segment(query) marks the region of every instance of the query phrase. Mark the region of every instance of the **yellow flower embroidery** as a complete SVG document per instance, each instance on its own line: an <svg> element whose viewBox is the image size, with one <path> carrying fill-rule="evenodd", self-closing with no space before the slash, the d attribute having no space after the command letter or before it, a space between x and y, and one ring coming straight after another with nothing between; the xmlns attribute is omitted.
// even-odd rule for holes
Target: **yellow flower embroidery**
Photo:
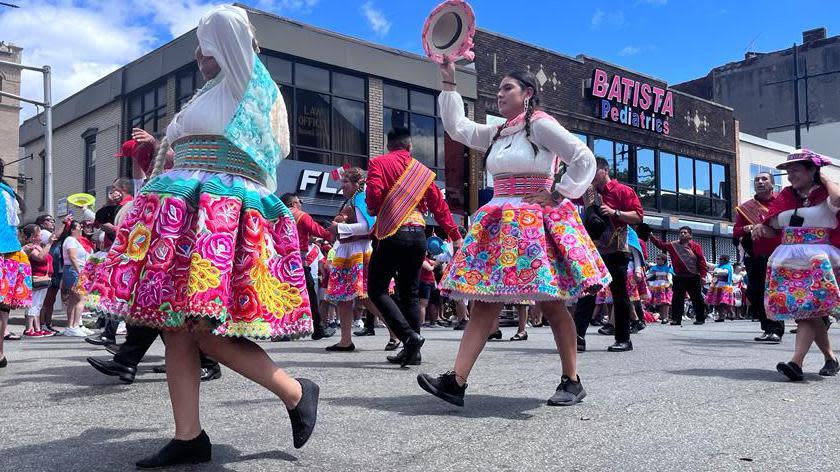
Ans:
<svg viewBox="0 0 840 472"><path fill-rule="evenodd" d="M499 257L500 264L504 267L509 267L514 265L517 261L517 257L514 253L510 252L503 252Z"/></svg>
<svg viewBox="0 0 840 472"><path fill-rule="evenodd" d="M212 265L210 261L202 258L199 254L193 253L191 259L191 267L189 281L189 287L188 294L192 295L196 293L204 292L210 289L220 286L220 270Z"/></svg>
<svg viewBox="0 0 840 472"><path fill-rule="evenodd" d="M150 240L151 232L144 224L138 223L132 230L128 238L128 246L126 250L126 255L133 260L139 260L145 257L150 245Z"/></svg>
<svg viewBox="0 0 840 472"><path fill-rule="evenodd" d="M259 261L252 269L250 273L253 280L253 286L258 295L260 303L276 318L281 319L302 304L302 298L299 289L285 282L281 282L270 273L266 265Z"/></svg>
<svg viewBox="0 0 840 472"><path fill-rule="evenodd" d="M502 216L501 220L502 224L514 222L513 221L515 217L515 211L511 209L507 209L502 211Z"/></svg>

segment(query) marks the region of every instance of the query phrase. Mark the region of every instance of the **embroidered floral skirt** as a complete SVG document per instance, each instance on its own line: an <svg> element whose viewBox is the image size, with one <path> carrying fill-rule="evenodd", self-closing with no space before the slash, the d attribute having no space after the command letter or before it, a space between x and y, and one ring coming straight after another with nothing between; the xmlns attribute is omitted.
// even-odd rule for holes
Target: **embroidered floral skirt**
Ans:
<svg viewBox="0 0 840 472"><path fill-rule="evenodd" d="M723 283L719 284L716 283L711 286L705 297L705 302L710 305L723 305L734 306L735 304L734 286Z"/></svg>
<svg viewBox="0 0 840 472"><path fill-rule="evenodd" d="M654 306L667 305L671 305L673 293L671 285L664 281L653 281L649 284L650 296L650 303Z"/></svg>
<svg viewBox="0 0 840 472"><path fill-rule="evenodd" d="M492 302L509 302L576 299L609 284L611 277L598 252L583 226L575 206L567 200L553 208L523 203L519 197L496 197L477 211L475 219L465 239L463 248L456 253L442 284L443 294L454 299L474 299Z"/></svg>
<svg viewBox="0 0 840 472"><path fill-rule="evenodd" d="M247 179L220 173L201 171L173 170L149 182L133 202L133 207L119 228L116 239L89 293L100 296L99 305L93 310L102 316L123 319L130 323L163 329L202 328L208 324L216 335L235 337L269 338L282 335L298 336L311 333L312 325L303 266L296 229L291 213L273 193Z"/></svg>
<svg viewBox="0 0 840 472"><path fill-rule="evenodd" d="M829 230L822 228L785 228L783 232L782 243L771 255L768 262L765 304L768 315L777 320L793 319L798 320L819 318L829 316L840 316L840 287L837 282L840 278L840 250L829 243Z"/></svg>
<svg viewBox="0 0 840 472"><path fill-rule="evenodd" d="M93 291L94 282L99 279L104 269L104 264L107 257L107 252L102 251L93 254L88 258L76 283L75 292L84 299L85 308L88 312L94 310L99 303L100 296L98 291Z"/></svg>
<svg viewBox="0 0 840 472"><path fill-rule="evenodd" d="M340 302L349 301L359 298L367 298L367 276L372 247L371 240L360 240L346 243L339 243L330 262L331 265L325 299L330 302Z"/></svg>
<svg viewBox="0 0 840 472"><path fill-rule="evenodd" d="M12 253L0 254L0 306L14 309L28 307L32 304L32 280L30 263L27 255L22 251L18 251Z"/></svg>
<svg viewBox="0 0 840 472"><path fill-rule="evenodd" d="M651 297L651 293L645 279L639 280L634 274L632 266L628 266L626 281L626 287L629 298L631 302L642 301L648 301ZM605 286L596 294L596 305L613 303L613 296L609 286Z"/></svg>

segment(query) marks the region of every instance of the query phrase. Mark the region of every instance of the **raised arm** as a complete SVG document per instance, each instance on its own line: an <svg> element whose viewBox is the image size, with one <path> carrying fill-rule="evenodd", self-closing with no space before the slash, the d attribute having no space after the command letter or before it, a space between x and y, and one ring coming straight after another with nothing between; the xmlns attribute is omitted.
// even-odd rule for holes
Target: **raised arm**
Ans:
<svg viewBox="0 0 840 472"><path fill-rule="evenodd" d="M442 85L443 90L440 94L438 99L441 118L446 132L455 140L471 148L483 151L488 148L497 129L497 126L478 124L466 117L462 98L456 90L455 81L455 69L453 63L445 63L440 66Z"/></svg>

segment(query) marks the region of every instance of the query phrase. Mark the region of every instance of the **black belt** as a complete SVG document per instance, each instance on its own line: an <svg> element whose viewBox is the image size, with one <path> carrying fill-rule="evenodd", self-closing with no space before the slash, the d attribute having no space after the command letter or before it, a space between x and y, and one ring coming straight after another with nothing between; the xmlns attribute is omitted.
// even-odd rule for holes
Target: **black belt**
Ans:
<svg viewBox="0 0 840 472"><path fill-rule="evenodd" d="M398 229L398 232L425 232L425 227L421 226L403 226Z"/></svg>

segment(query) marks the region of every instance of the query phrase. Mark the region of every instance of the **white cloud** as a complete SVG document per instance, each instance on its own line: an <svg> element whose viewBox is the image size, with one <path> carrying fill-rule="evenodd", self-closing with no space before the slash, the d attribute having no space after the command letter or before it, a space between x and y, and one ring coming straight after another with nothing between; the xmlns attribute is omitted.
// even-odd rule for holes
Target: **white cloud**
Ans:
<svg viewBox="0 0 840 472"><path fill-rule="evenodd" d="M627 46L618 52L619 57L620 56L630 56L635 55L641 52L641 48L633 46Z"/></svg>
<svg viewBox="0 0 840 472"><path fill-rule="evenodd" d="M88 0L83 6L73 0L34 0L17 9L0 9L0 39L23 48L23 63L37 66L50 65L52 69L52 85L53 103L57 103L169 40L194 28L202 14L224 0L128 0L121 2L102 0ZM252 4L256 8L280 14L309 13L320 0L258 0ZM40 73L24 71L22 78L22 96L41 100L44 91ZM35 114L33 105L23 104L22 120Z"/></svg>
<svg viewBox="0 0 840 472"><path fill-rule="evenodd" d="M382 11L374 7L373 2L371 1L366 1L361 8L363 14L367 20L369 26L379 37L383 37L388 34L392 23L387 19Z"/></svg>
<svg viewBox="0 0 840 472"><path fill-rule="evenodd" d="M624 27L626 23L623 11L604 12L606 11L597 8L591 19L591 29L596 30L604 26L618 29Z"/></svg>

